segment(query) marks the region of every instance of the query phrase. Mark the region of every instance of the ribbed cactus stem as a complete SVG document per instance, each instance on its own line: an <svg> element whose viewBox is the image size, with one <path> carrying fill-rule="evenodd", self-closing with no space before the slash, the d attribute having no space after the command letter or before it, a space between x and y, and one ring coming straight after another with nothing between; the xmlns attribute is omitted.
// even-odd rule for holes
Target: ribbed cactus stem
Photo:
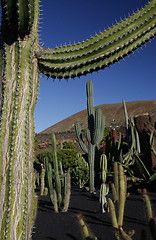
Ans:
<svg viewBox="0 0 156 240"><path fill-rule="evenodd" d="M58 213L59 212L58 205L58 201L57 194L54 188L52 197L53 199L52 200L54 207L54 212Z"/></svg>
<svg viewBox="0 0 156 240"><path fill-rule="evenodd" d="M41 196L44 195L45 185L45 170L46 169L42 168L40 178L41 183L40 186L40 192Z"/></svg>
<svg viewBox="0 0 156 240"><path fill-rule="evenodd" d="M54 204L53 199L54 190L53 185L53 175L51 163L49 161L48 157L46 157L45 160L46 173L47 179L47 184L49 196L53 204Z"/></svg>
<svg viewBox="0 0 156 240"><path fill-rule="evenodd" d="M112 225L117 231L118 228L118 223L116 214L116 210L113 202L109 197L108 199L108 203L110 215L111 215Z"/></svg>
<svg viewBox="0 0 156 240"><path fill-rule="evenodd" d="M114 177L114 185L115 189L114 193L116 193L116 196L114 196L114 200L115 198L118 202L119 200L119 174L118 163L116 162L115 161L113 165Z"/></svg>
<svg viewBox="0 0 156 240"><path fill-rule="evenodd" d="M64 202L64 206L62 210L62 212L67 212L69 207L71 192L71 177L70 172L67 172L66 177L66 186L65 193Z"/></svg>
<svg viewBox="0 0 156 240"><path fill-rule="evenodd" d="M124 113L125 117L125 121L126 129L128 130L129 123L129 119L126 105L124 98L122 101L123 103Z"/></svg>
<svg viewBox="0 0 156 240"><path fill-rule="evenodd" d="M118 226L121 227L123 226L123 222L124 212L125 206L126 194L125 179L124 170L121 164L118 165L119 173L119 206L118 221Z"/></svg>
<svg viewBox="0 0 156 240"><path fill-rule="evenodd" d="M16 42L11 45L3 44L3 54L6 60L4 75L6 82L4 91L3 110L1 121L0 142L0 156L2 160L0 164L0 216L0 230L0 239L11 239L13 234L17 240L21 236L26 239L29 239L33 222L33 199L35 196L33 184L34 180L33 160L34 158L34 116L33 118L34 107L36 103L38 84L38 78L37 61L33 52L36 47L36 39L32 38L33 39L26 39Z"/></svg>
<svg viewBox="0 0 156 240"><path fill-rule="evenodd" d="M156 221L154 215L153 217L153 213L151 201L146 189L143 189L142 195L146 206L146 211L147 219L149 227L152 237L153 240L155 240L156 238Z"/></svg>
<svg viewBox="0 0 156 240"><path fill-rule="evenodd" d="M54 175L56 187L56 191L58 200L58 206L60 206L62 202L61 184L59 173L59 168L57 156L56 142L56 138L54 133L52 133L52 145L53 157L54 171Z"/></svg>
<svg viewBox="0 0 156 240"><path fill-rule="evenodd" d="M102 154L100 158L100 163L101 175L101 179L102 183L105 183L106 181L107 173L108 169L107 168L107 156L104 154Z"/></svg>
<svg viewBox="0 0 156 240"><path fill-rule="evenodd" d="M83 239L88 240L98 240L98 238L92 234L87 224L86 223L82 214L78 214L77 217L78 222L80 226L81 232L82 230Z"/></svg>

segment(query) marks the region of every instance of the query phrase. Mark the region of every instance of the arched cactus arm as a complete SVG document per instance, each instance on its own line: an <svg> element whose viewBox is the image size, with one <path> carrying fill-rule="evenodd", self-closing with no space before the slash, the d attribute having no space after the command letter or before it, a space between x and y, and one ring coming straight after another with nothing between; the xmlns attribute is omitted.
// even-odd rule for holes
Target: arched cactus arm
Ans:
<svg viewBox="0 0 156 240"><path fill-rule="evenodd" d="M131 53L136 49L145 43L154 36L156 35L156 0L153 0L146 5L146 6L136 13L110 28L103 32L81 43L76 44L57 48L55 49L44 48L39 58L39 63L40 71L46 75L55 78L65 78L74 77L87 74L88 73L102 69L118 61Z"/></svg>

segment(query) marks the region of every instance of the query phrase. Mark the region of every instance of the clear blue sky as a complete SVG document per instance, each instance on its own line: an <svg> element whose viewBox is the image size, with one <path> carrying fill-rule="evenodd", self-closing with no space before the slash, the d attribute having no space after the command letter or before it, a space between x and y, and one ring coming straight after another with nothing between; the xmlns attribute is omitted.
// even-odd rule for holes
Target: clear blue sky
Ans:
<svg viewBox="0 0 156 240"><path fill-rule="evenodd" d="M95 106L102 104L115 103L121 102L123 97L126 101L147 100L152 100L156 99L156 37L151 42L141 49L132 54L124 60L96 73L91 74L78 78L66 80L55 80L45 77L41 73L40 81L39 96L35 112L35 130L37 133L62 120L82 110L86 109L86 96L85 89L86 81L91 80L93 81L94 93L94 100ZM45 47L49 47L54 48L61 45L82 41L112 25L116 20L119 21L121 16L122 19L130 14L146 4L148 0L46 0L42 0L42 6L43 14L40 34L40 38Z"/></svg>

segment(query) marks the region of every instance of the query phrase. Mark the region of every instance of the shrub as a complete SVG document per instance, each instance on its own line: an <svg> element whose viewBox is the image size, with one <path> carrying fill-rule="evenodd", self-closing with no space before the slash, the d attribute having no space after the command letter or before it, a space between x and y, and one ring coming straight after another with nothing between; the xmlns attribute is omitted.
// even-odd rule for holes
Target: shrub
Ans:
<svg viewBox="0 0 156 240"><path fill-rule="evenodd" d="M84 158L83 158L82 154L75 150L71 149L60 149L62 150L58 151L58 160L63 163L62 164L64 171L70 171L71 175L71 181L73 185L78 185L79 187L83 187L88 181L88 165Z"/></svg>

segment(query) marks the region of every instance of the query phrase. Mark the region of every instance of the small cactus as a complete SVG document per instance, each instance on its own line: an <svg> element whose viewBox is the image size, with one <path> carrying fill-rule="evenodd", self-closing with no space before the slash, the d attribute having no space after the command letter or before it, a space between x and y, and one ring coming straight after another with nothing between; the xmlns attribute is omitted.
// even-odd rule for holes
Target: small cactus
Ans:
<svg viewBox="0 0 156 240"><path fill-rule="evenodd" d="M100 162L101 174L101 180L100 195L100 200L102 212L104 213L109 211L108 206L107 199L106 197L109 192L109 186L110 185L106 184L107 172L107 158L105 154L102 154L100 158Z"/></svg>

